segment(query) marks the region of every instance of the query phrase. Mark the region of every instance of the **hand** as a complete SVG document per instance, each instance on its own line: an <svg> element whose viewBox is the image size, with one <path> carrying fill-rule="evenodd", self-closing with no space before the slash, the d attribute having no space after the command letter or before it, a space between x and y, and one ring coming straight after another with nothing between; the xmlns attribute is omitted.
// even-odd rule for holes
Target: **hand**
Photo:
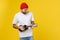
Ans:
<svg viewBox="0 0 60 40"><path fill-rule="evenodd" d="M31 25L34 27L35 27L38 25L36 24Z"/></svg>
<svg viewBox="0 0 60 40"><path fill-rule="evenodd" d="M24 30L26 29L22 26L19 26L19 29L23 31Z"/></svg>
<svg viewBox="0 0 60 40"><path fill-rule="evenodd" d="M38 25L36 24L32 24L32 28L36 27Z"/></svg>

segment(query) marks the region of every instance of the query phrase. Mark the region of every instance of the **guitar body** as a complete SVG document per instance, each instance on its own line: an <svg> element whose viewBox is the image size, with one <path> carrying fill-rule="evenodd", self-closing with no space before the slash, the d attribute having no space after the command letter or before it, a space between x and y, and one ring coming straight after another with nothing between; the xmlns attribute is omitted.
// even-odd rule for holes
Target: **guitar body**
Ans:
<svg viewBox="0 0 60 40"><path fill-rule="evenodd" d="M32 25L33 26L29 25L31 26L24 25L23 27L26 29L23 30L19 29L20 32L24 32L25 31L30 27L36 27L38 25L36 24ZM19 25L21 26L23 25Z"/></svg>
<svg viewBox="0 0 60 40"><path fill-rule="evenodd" d="M28 28L26 25L22 26L26 29L23 30L19 29L20 32L23 32L27 30Z"/></svg>

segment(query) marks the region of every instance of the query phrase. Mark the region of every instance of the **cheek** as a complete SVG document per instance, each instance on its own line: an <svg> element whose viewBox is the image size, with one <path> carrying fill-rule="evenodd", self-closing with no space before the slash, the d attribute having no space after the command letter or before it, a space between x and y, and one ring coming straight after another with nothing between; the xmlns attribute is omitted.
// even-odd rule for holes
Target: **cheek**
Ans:
<svg viewBox="0 0 60 40"><path fill-rule="evenodd" d="M28 12L28 10L25 10L25 12Z"/></svg>
<svg viewBox="0 0 60 40"><path fill-rule="evenodd" d="M24 12L25 12L29 11L26 9L21 10Z"/></svg>
<svg viewBox="0 0 60 40"><path fill-rule="evenodd" d="M26 10L21 10L24 12L26 12Z"/></svg>

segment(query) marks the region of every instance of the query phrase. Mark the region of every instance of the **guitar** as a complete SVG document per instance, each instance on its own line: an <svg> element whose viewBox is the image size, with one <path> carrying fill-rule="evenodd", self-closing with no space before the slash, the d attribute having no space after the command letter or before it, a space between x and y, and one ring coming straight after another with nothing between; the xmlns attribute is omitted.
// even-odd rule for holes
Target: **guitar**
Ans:
<svg viewBox="0 0 60 40"><path fill-rule="evenodd" d="M26 29L23 30L19 29L20 32L23 32L30 28L35 27L38 25L36 24L28 26L26 25L19 25L22 26Z"/></svg>

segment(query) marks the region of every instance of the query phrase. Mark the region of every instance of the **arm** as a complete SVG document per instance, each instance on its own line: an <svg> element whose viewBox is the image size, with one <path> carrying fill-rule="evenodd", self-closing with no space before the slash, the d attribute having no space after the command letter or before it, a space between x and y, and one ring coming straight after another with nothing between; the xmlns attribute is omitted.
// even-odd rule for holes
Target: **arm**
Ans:
<svg viewBox="0 0 60 40"><path fill-rule="evenodd" d="M34 23L35 25L34 21L31 21L32 26Z"/></svg>
<svg viewBox="0 0 60 40"><path fill-rule="evenodd" d="M21 29L17 26L16 25L16 24L13 24L13 28L17 29Z"/></svg>
<svg viewBox="0 0 60 40"><path fill-rule="evenodd" d="M18 29L24 30L24 27L22 26L18 26L15 24L13 24L13 28Z"/></svg>
<svg viewBox="0 0 60 40"><path fill-rule="evenodd" d="M37 24L35 24L33 14L31 14L31 23L33 27L37 26Z"/></svg>
<svg viewBox="0 0 60 40"><path fill-rule="evenodd" d="M13 28L18 29L23 29L21 30L25 29L21 26L17 26L16 24L18 23L18 19L17 16L19 15L15 15L13 21Z"/></svg>

